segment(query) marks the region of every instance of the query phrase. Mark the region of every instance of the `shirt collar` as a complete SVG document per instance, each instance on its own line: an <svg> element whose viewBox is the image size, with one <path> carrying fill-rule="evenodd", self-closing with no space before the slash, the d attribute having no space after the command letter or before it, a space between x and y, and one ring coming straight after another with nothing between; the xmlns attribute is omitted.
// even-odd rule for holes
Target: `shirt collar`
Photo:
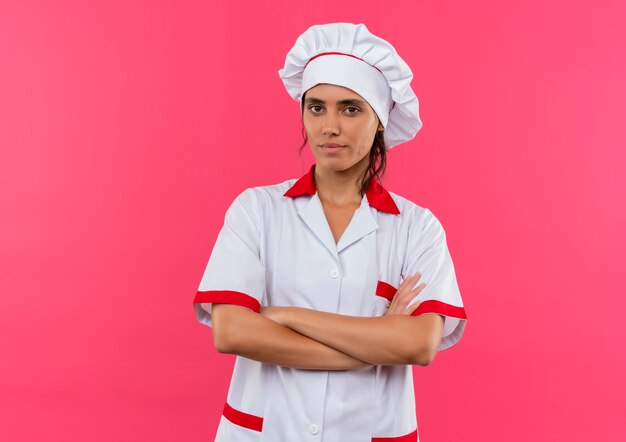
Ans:
<svg viewBox="0 0 626 442"><path fill-rule="evenodd" d="M388 191L375 179L372 179L366 192L367 200L370 206L376 208L377 210L393 214L400 214L400 211ZM284 196L295 197L307 194L311 195L315 195L317 191L315 186L314 173L315 164L313 164L307 173L294 183L290 189L285 192Z"/></svg>

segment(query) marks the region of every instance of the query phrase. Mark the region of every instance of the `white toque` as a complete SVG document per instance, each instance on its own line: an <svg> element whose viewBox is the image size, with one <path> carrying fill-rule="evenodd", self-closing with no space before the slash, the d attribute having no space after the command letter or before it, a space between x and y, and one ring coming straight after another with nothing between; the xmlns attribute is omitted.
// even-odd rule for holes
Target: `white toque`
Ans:
<svg viewBox="0 0 626 442"><path fill-rule="evenodd" d="M422 126L419 114L419 102L410 85L413 75L412 71L390 43L370 33L364 24L339 23L312 26L299 36L291 50L287 54L284 67L278 73L291 97L299 102L302 111L302 97L307 90L322 82L347 87L364 98L374 110L385 129L384 134L386 147L389 148L413 139Z"/></svg>

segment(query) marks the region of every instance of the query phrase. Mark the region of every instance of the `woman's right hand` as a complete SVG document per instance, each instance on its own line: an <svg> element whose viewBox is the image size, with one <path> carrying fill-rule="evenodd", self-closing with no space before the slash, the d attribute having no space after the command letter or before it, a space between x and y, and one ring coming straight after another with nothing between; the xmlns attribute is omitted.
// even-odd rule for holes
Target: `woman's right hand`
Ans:
<svg viewBox="0 0 626 442"><path fill-rule="evenodd" d="M392 300L385 314L386 315L396 314L409 316L416 310L422 301L418 301L408 306L412 299L421 292L426 285L424 282L412 290L412 288L417 283L421 276L420 272L415 274L404 279Z"/></svg>

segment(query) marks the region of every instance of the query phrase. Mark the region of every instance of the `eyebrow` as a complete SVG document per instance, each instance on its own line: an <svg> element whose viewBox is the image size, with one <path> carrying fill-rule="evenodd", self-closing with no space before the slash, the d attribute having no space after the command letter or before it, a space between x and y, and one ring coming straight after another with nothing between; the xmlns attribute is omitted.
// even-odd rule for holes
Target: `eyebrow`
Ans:
<svg viewBox="0 0 626 442"><path fill-rule="evenodd" d="M345 99L336 102L337 105L358 105L363 106L365 105L365 101L357 99ZM305 103L318 103L325 104L325 101L318 98L312 97L309 97L305 98Z"/></svg>

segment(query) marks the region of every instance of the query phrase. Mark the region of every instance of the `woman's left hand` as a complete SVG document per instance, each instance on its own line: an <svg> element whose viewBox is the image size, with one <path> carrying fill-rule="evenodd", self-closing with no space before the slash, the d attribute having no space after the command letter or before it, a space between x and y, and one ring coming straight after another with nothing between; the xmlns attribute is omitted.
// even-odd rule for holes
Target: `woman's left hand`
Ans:
<svg viewBox="0 0 626 442"><path fill-rule="evenodd" d="M426 284L424 282L415 288L412 288L421 277L421 273L417 273L406 278L402 283L393 298L385 314L386 315L390 315L394 314L401 315L410 315L417 309L421 302L420 300L410 305L407 305L422 291Z"/></svg>

